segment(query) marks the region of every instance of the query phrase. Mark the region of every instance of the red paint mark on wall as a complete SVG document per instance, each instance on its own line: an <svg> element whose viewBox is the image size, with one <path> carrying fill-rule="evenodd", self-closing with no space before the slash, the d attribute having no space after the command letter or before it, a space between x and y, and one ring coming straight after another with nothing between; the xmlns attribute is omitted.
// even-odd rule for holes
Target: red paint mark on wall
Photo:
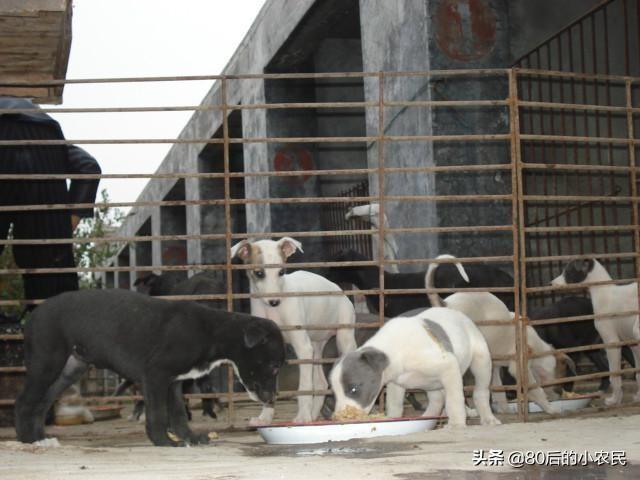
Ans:
<svg viewBox="0 0 640 480"><path fill-rule="evenodd" d="M453 59L466 62L481 58L490 53L495 44L496 36L496 17L495 13L485 0L443 0L438 7L435 18L436 41L438 46L444 54Z"/></svg>
<svg viewBox="0 0 640 480"><path fill-rule="evenodd" d="M183 265L187 263L187 252L186 245L163 245L162 252L162 263L165 265Z"/></svg>
<svg viewBox="0 0 640 480"><path fill-rule="evenodd" d="M303 172L313 170L314 167L312 155L308 150L300 147L286 147L278 150L275 155L274 162L274 169L279 172L284 171L299 171ZM310 174L300 174L302 175L284 177L285 181L291 184L303 184L310 178Z"/></svg>

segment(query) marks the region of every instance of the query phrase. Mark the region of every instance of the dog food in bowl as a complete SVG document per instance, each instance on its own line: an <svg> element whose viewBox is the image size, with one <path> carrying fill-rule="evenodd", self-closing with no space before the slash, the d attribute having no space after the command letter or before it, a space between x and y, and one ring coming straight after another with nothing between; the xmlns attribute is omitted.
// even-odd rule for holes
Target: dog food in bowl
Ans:
<svg viewBox="0 0 640 480"><path fill-rule="evenodd" d="M367 414L365 411L352 406L347 406L339 412L334 413L333 420L338 421L342 421L367 420L377 420L385 418L385 416L381 414Z"/></svg>

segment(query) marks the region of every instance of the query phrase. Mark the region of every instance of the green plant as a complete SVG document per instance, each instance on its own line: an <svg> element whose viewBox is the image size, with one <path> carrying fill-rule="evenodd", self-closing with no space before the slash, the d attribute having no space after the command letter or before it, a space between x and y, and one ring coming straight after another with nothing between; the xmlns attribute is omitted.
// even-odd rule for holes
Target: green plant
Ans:
<svg viewBox="0 0 640 480"><path fill-rule="evenodd" d="M8 300L12 301L24 299L22 276L16 273L11 273L7 274L0 274L0 300ZM6 245L0 255L0 269L12 270L18 268L13 257L13 250L11 245ZM1 312L8 316L14 316L19 315L22 310L21 305L7 305L0 307ZM11 229L8 235L8 240L13 238Z"/></svg>
<svg viewBox="0 0 640 480"><path fill-rule="evenodd" d="M75 232L75 237L80 239L95 238L105 238L119 227L125 215L120 208L106 207L95 208L93 218L85 218L81 220ZM88 268L104 266L111 257L121 248L120 244L109 242L83 242L74 244L74 255L77 267ZM95 272L80 272L80 288L97 288L101 286ZM110 201L107 192L104 188L100 193L102 203L106 204Z"/></svg>

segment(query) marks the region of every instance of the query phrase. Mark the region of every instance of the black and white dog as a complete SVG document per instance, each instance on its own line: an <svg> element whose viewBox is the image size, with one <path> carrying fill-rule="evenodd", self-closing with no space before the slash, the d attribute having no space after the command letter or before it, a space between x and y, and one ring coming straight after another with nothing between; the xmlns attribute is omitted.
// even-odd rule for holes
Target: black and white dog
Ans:
<svg viewBox="0 0 640 480"><path fill-rule="evenodd" d="M594 320L595 327L604 342L609 343L630 340L640 340L640 317L636 314L606 317L617 313L638 311L638 283L634 283L622 285L592 285L588 287L593 307L594 314L600 318ZM593 258L585 260L574 260L567 265L561 274L552 281L552 285L558 286L562 285L611 281L611 277L603 265ZM610 380L612 388L612 394L605 398L605 405L618 405L622 400L622 378L618 375L611 375ZM610 372L619 370L621 366L621 347L606 348L606 354ZM636 366L640 364L640 344L630 345L635 361ZM638 389L633 398L634 401L640 401L640 371L636 375Z"/></svg>
<svg viewBox="0 0 640 480"><path fill-rule="evenodd" d="M25 327L25 362L27 371L24 390L18 398L15 407L17 439L26 443L39 442L56 445L56 441L45 439L44 416L56 397L83 374L91 363L99 368L108 368L125 377L141 384L146 404L146 432L153 444L160 446L178 446L208 442L208 435L195 433L189 428L179 380L201 377L222 363L231 364L252 399L271 406L275 398L277 374L285 359L285 348L282 335L276 324L269 320L248 315L210 309L194 302L168 301L125 290L82 290L63 293L46 301L33 312ZM168 435L169 428L182 441L173 441Z"/></svg>

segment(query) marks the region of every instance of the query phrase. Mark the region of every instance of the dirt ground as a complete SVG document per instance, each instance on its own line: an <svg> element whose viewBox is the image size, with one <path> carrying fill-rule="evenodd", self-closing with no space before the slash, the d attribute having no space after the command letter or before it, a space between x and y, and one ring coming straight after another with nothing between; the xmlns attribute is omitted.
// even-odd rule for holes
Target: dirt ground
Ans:
<svg viewBox="0 0 640 480"><path fill-rule="evenodd" d="M551 419L545 414L534 414L530 423L515 423L515 416L499 415L505 424L493 427L474 425L459 431L442 429L406 436L299 446L278 446L265 444L256 432L220 432L220 439L207 446L184 448L154 448L147 439L142 424L129 421L124 418L80 426L48 428L48 434L58 437L62 446L55 450L16 443L13 428L0 428L0 478L20 480L86 478L97 479L183 479L206 480L317 478L399 479L442 478L575 478L589 472L588 478L640 479L640 406L604 411L596 406L588 408L579 415L565 415L561 418ZM473 466L473 450L501 449L506 453L513 451L555 451L572 450L579 452L623 450L630 465L626 467L580 467L582 474L571 468L571 475L566 476L567 471L524 468L514 477L505 473L513 470L508 467ZM224 421L216 422L202 417L195 411L193 429L212 430L224 426ZM257 407L247 406L238 411L240 421L257 413ZM289 402L280 409L293 414L295 404Z"/></svg>

